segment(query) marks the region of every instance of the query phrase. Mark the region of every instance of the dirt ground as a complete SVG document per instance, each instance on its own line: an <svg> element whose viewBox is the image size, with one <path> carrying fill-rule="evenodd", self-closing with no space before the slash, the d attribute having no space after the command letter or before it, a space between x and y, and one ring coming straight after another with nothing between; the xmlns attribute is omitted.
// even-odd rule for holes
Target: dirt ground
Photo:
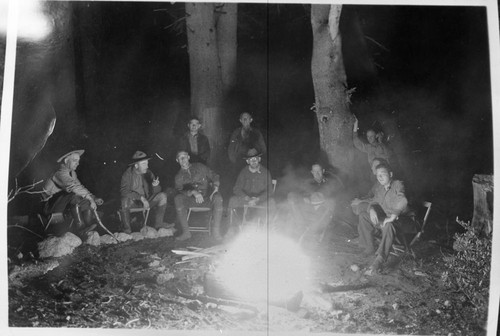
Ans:
<svg viewBox="0 0 500 336"><path fill-rule="evenodd" d="M391 256L382 273L374 276L363 275L369 261L361 257L355 239L356 231L346 225L337 225L328 231L321 243L317 244L312 236L304 240L303 247L312 264L310 279L314 289L304 292L298 310L262 303L252 303L247 305L233 301L207 300L205 279L212 266L212 257L199 257L181 262L181 256L174 254L171 249L181 250L193 246L224 251L224 245L218 247L205 233L196 233L188 242L177 242L171 237L167 237L95 247L83 244L70 255L47 261L32 259L10 263L10 271L33 267L36 263L47 271L9 283L9 327L129 328L136 329L190 330L273 332L318 332L396 334L482 335L486 333L471 317L472 308L465 296L446 287L442 281L442 275L445 270L445 261L452 251L438 241L429 239L440 235L425 235L415 246L416 258L407 255Z"/></svg>

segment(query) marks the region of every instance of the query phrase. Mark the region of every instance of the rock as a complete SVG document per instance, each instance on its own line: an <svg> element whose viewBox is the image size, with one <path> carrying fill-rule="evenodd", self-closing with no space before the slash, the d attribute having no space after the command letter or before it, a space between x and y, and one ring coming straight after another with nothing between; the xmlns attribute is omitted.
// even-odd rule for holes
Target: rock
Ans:
<svg viewBox="0 0 500 336"><path fill-rule="evenodd" d="M101 243L99 234L96 231L92 231L87 233L87 238L85 242L87 244L94 246L99 246L100 244Z"/></svg>
<svg viewBox="0 0 500 336"><path fill-rule="evenodd" d="M155 261L150 262L148 266L151 267L158 267L160 264L161 263L157 260L153 260Z"/></svg>
<svg viewBox="0 0 500 336"><path fill-rule="evenodd" d="M145 238L152 238L150 239L158 238L158 231L153 228L146 226L141 229L140 232L144 237Z"/></svg>
<svg viewBox="0 0 500 336"><path fill-rule="evenodd" d="M169 237L174 235L174 231L176 231L172 228L160 228L158 231L158 237Z"/></svg>
<svg viewBox="0 0 500 336"><path fill-rule="evenodd" d="M448 300L447 299L444 303L445 306L448 307L451 305L450 301Z"/></svg>
<svg viewBox="0 0 500 336"><path fill-rule="evenodd" d="M125 242L125 241L133 239L133 237L129 234L122 232L116 232L118 233L114 233L114 237L120 242Z"/></svg>
<svg viewBox="0 0 500 336"><path fill-rule="evenodd" d="M158 276L156 279L157 284L161 285L164 284L175 277L174 276L172 273L163 273L159 275Z"/></svg>
<svg viewBox="0 0 500 336"><path fill-rule="evenodd" d="M100 237L100 243L105 245L110 244L115 244L117 243L116 239L112 236L108 234L106 234Z"/></svg>
<svg viewBox="0 0 500 336"><path fill-rule="evenodd" d="M350 266L350 269L354 272L358 272L359 270L359 266L358 266L354 264Z"/></svg>
<svg viewBox="0 0 500 336"><path fill-rule="evenodd" d="M58 257L66 255L72 253L74 248L82 244L82 240L78 237L72 233L68 232L61 237L51 237L39 243L38 242L38 246L39 254L40 258Z"/></svg>
<svg viewBox="0 0 500 336"><path fill-rule="evenodd" d="M132 239L135 241L143 240L144 238L144 236L139 232L132 232L131 235Z"/></svg>

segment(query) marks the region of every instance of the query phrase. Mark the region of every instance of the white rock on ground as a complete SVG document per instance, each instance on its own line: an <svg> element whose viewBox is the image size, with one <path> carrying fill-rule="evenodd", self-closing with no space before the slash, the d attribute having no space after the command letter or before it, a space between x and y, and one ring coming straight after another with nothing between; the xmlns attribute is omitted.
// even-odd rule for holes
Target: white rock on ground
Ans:
<svg viewBox="0 0 500 336"><path fill-rule="evenodd" d="M158 236L161 237L168 237L173 236L174 232L174 229L172 228L167 229L165 228L160 228L158 231Z"/></svg>
<svg viewBox="0 0 500 336"><path fill-rule="evenodd" d="M99 234L95 231L91 231L87 233L87 238L85 242L87 244L94 246L99 246L100 244L100 238Z"/></svg>
<svg viewBox="0 0 500 336"><path fill-rule="evenodd" d="M116 244L117 242L115 238L108 234L106 234L100 237L100 243L105 245L108 244Z"/></svg>
<svg viewBox="0 0 500 336"><path fill-rule="evenodd" d="M114 233L114 237L120 242L124 242L133 239L133 237L129 234L122 232L118 232L120 233Z"/></svg>
<svg viewBox="0 0 500 336"><path fill-rule="evenodd" d="M38 242L38 246L39 254L40 258L58 257L63 256L69 254L73 252L74 248L82 244L82 240L78 237L72 233L68 232L60 237L51 237L39 243Z"/></svg>
<svg viewBox="0 0 500 336"><path fill-rule="evenodd" d="M141 228L140 233L146 238L150 238L155 239L153 238L158 238L158 234L157 230L151 227L148 226Z"/></svg>
<svg viewBox="0 0 500 336"><path fill-rule="evenodd" d="M132 232L131 235L132 239L135 241L143 240L144 238L144 236L139 232Z"/></svg>

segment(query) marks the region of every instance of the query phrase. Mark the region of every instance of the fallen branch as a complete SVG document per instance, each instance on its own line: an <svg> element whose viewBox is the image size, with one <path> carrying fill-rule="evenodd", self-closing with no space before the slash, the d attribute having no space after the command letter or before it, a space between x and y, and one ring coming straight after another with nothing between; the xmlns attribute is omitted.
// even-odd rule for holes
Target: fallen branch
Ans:
<svg viewBox="0 0 500 336"><path fill-rule="evenodd" d="M374 286L370 283L347 285L333 286L323 283L321 285L320 283L321 292L324 293L340 292L358 290Z"/></svg>
<svg viewBox="0 0 500 336"><path fill-rule="evenodd" d="M241 301L222 299L206 296L185 294L179 290L176 292L169 290L172 294L178 296L191 300L197 300L204 303L213 303L219 305L223 305L236 307L242 309L246 309L258 314L258 310L256 307L249 304Z"/></svg>

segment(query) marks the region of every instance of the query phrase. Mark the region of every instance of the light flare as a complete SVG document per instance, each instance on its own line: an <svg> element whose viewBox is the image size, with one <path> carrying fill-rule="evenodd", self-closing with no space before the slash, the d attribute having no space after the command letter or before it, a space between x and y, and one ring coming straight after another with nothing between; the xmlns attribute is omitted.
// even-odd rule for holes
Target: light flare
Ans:
<svg viewBox="0 0 500 336"><path fill-rule="evenodd" d="M43 1L33 0L27 1L18 1L16 5L19 7L18 12L19 14L17 22L18 30L18 39L30 41L40 41L47 37L53 31L53 22L44 12L42 6ZM5 35L7 31L7 25L6 14L8 10L9 1L5 0L0 0L0 26L0 35Z"/></svg>
<svg viewBox="0 0 500 336"><path fill-rule="evenodd" d="M260 230L244 231L231 244L216 270L215 275L225 288L239 298L250 301L260 301L277 302L289 299L300 291L308 290L309 260L294 241L278 234Z"/></svg>

